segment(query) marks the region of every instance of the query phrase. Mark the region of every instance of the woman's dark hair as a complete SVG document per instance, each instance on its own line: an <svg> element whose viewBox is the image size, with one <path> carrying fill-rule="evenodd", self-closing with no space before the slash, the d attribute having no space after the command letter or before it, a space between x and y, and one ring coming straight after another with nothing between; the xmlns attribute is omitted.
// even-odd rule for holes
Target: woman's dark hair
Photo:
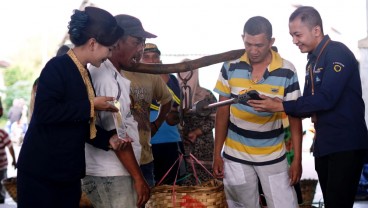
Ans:
<svg viewBox="0 0 368 208"><path fill-rule="evenodd" d="M110 46L114 44L123 34L123 29L118 26L115 19L111 14L104 10L94 7L86 7L85 11L75 10L73 15L71 16L71 20L68 27L69 31L68 31L71 42L76 46L84 45L90 38L95 38L97 42L105 46Z"/></svg>

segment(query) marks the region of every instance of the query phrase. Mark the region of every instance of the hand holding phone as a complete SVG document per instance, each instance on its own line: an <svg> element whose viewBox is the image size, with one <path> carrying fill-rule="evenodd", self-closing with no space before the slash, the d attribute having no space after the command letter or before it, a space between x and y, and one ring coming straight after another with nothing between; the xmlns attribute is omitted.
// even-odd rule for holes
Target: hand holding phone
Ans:
<svg viewBox="0 0 368 208"><path fill-rule="evenodd" d="M259 95L259 93L255 90L250 90L252 91L248 91L247 93L249 97L249 100L262 100L262 99Z"/></svg>

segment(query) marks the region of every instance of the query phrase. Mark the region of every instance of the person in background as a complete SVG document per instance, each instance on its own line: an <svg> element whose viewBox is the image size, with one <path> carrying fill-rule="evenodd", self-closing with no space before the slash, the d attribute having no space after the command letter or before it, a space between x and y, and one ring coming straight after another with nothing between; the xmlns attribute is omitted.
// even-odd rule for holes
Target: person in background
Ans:
<svg viewBox="0 0 368 208"><path fill-rule="evenodd" d="M11 114L10 112L8 116L11 124L10 127L9 136L12 142L13 142L20 146L22 144L25 132L27 130L28 124L28 120L27 115L28 107L29 106L25 105L25 100L22 98L18 98L13 101L14 105L10 108Z"/></svg>
<svg viewBox="0 0 368 208"><path fill-rule="evenodd" d="M230 105L218 107L216 117L214 160L213 167L215 176L223 179L227 201L230 207L258 207L259 205L258 183L260 181L268 207L286 207L291 208L298 207L296 194L293 185L299 182L302 172L301 158L302 134L302 126L300 118L288 116L291 134L291 138L294 148L294 158L290 168L286 158L286 151L282 121L283 119L282 113L268 113L260 112L251 106L240 103L235 103ZM223 65L214 91L220 94L220 101L225 101L239 96L252 90L256 90L260 93L285 100L296 100L300 95L299 84L295 67L288 61L282 58L278 52L271 49L275 40L272 36L272 24L265 18L258 15L247 20L244 27L242 36L246 52L238 59L226 62Z"/></svg>
<svg viewBox="0 0 368 208"><path fill-rule="evenodd" d="M8 161L7 154L5 148L7 147L12 158L12 165L15 169L16 167L16 160L15 153L13 148L12 143L6 131L2 129L0 129L0 181L7 178L7 173ZM4 204L5 203L6 193L4 186L0 182L0 204ZM3 114L3 108L0 99L0 118Z"/></svg>
<svg viewBox="0 0 368 208"><path fill-rule="evenodd" d="M302 53L308 53L308 62L306 66L306 80L302 97L291 101L274 99L264 96L262 101L248 101L255 110L263 113L268 112L279 112L284 111L289 115L301 117L311 117L315 130L313 152L315 159L315 168L321 188L326 208L352 208L364 162L367 156L368 144L368 135L366 122L364 117L365 105L362 96L362 88L358 63L353 53L342 43L331 40L329 36L324 34L322 19L319 13L314 7L303 6L296 9L289 17L289 32L295 45L299 48Z"/></svg>
<svg viewBox="0 0 368 208"><path fill-rule="evenodd" d="M195 113L184 113L183 118L183 126L181 126L180 131L184 144L184 150L186 155L187 170L192 176L186 178L183 182L184 185L197 185L198 183L205 182L213 178L213 176L211 175L198 164L191 159L188 155L191 154L196 157L203 166L212 174L212 168L214 141L213 131L215 124L215 114L216 110L214 107L208 116L202 116ZM199 73L197 68L191 71L179 73L179 83L183 91L183 85L189 86L192 94L192 98L186 97L182 100L184 109L188 109L190 103L193 107L196 102L204 100L208 103L214 103L218 101L211 91L200 86L199 81ZM193 167L195 168L195 172L193 172ZM182 61L190 61L186 59ZM181 92L185 94L185 91Z"/></svg>
<svg viewBox="0 0 368 208"><path fill-rule="evenodd" d="M88 63L98 67L111 55L111 50L123 33L122 29L118 26L113 16L105 10L94 7L86 7L84 11L74 10L68 28L71 41L75 46L65 54L51 59L46 64L40 74L32 119L26 133L24 142L20 151L17 168L17 199L18 207L79 207L81 195L81 178L85 176L85 166L84 143L88 142L105 149L111 148L118 149L123 148L124 144L117 137L116 132L107 132L95 125L95 111L118 111L116 107L108 102L115 99L111 97L96 97L86 67Z"/></svg>
<svg viewBox="0 0 368 208"><path fill-rule="evenodd" d="M140 163L140 167L145 178L150 187L154 187L155 183L153 172L154 168L152 151L150 141L165 120L167 115L171 108L172 97L166 86L166 84L159 75L147 74L148 73L130 72L123 69L127 67L120 64L121 75L131 81L130 92L132 102L131 109L134 119L138 122L138 126L140 142L142 146L142 150ZM142 57L146 38L155 38L156 35L149 33L144 30L141 22L138 18L128 15L116 15L116 19L120 27L124 28L125 34L123 40L119 42L127 53L134 54L134 57L126 56L127 61L133 64L140 62ZM159 114L153 122L150 122L150 107L152 100L156 100L160 105Z"/></svg>
<svg viewBox="0 0 368 208"><path fill-rule="evenodd" d="M29 113L28 111L29 117L28 122L30 123L32 116L34 108L35 96L36 96L38 83L39 77L37 77L34 81L33 85L32 86L31 95L29 107Z"/></svg>
<svg viewBox="0 0 368 208"><path fill-rule="evenodd" d="M65 45L65 44L61 46L60 46L56 53L56 56L60 56L65 54L71 49L69 48L73 48L73 46L68 44L69 45Z"/></svg>
<svg viewBox="0 0 368 208"><path fill-rule="evenodd" d="M17 98L16 97L13 101L13 103L9 110L8 115L8 120L6 125L6 129L9 134L11 134L11 131L13 124L19 124L20 120L21 120L23 107L22 104L21 99Z"/></svg>
<svg viewBox="0 0 368 208"><path fill-rule="evenodd" d="M173 98L173 104L171 110L167 115L166 119L156 133L151 139L154 167L154 175L156 183L158 183L178 158L180 153L184 152L183 146L178 129L179 117L178 108L180 104L180 89L178 81L174 75L170 74L161 74L161 77L166 84ZM161 52L155 44L146 42L141 62L146 64L153 63L155 64L162 63L161 58ZM160 105L153 99L150 109L150 121L154 122L158 115ZM178 165L177 163L162 182L162 184L173 184L176 176Z"/></svg>

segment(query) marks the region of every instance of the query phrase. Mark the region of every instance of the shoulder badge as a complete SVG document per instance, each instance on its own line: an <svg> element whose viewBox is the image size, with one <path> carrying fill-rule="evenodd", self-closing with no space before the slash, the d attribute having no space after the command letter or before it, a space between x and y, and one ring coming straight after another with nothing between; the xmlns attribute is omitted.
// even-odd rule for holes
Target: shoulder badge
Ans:
<svg viewBox="0 0 368 208"><path fill-rule="evenodd" d="M340 72L344 67L344 65L342 63L338 62L333 62L333 68L335 72Z"/></svg>

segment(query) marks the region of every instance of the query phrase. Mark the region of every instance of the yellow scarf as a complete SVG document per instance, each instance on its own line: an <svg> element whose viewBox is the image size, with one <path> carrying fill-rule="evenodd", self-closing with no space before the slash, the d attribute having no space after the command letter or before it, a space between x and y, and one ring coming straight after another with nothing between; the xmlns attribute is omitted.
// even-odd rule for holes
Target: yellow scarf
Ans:
<svg viewBox="0 0 368 208"><path fill-rule="evenodd" d="M96 117L95 114L93 101L95 96L93 88L91 82L90 78L89 78L87 70L79 61L72 50L70 49L67 53L76 65L81 75L87 90L88 96L90 103L91 107L90 116L91 114L90 123L90 139L92 139L96 137L97 130L95 126Z"/></svg>

